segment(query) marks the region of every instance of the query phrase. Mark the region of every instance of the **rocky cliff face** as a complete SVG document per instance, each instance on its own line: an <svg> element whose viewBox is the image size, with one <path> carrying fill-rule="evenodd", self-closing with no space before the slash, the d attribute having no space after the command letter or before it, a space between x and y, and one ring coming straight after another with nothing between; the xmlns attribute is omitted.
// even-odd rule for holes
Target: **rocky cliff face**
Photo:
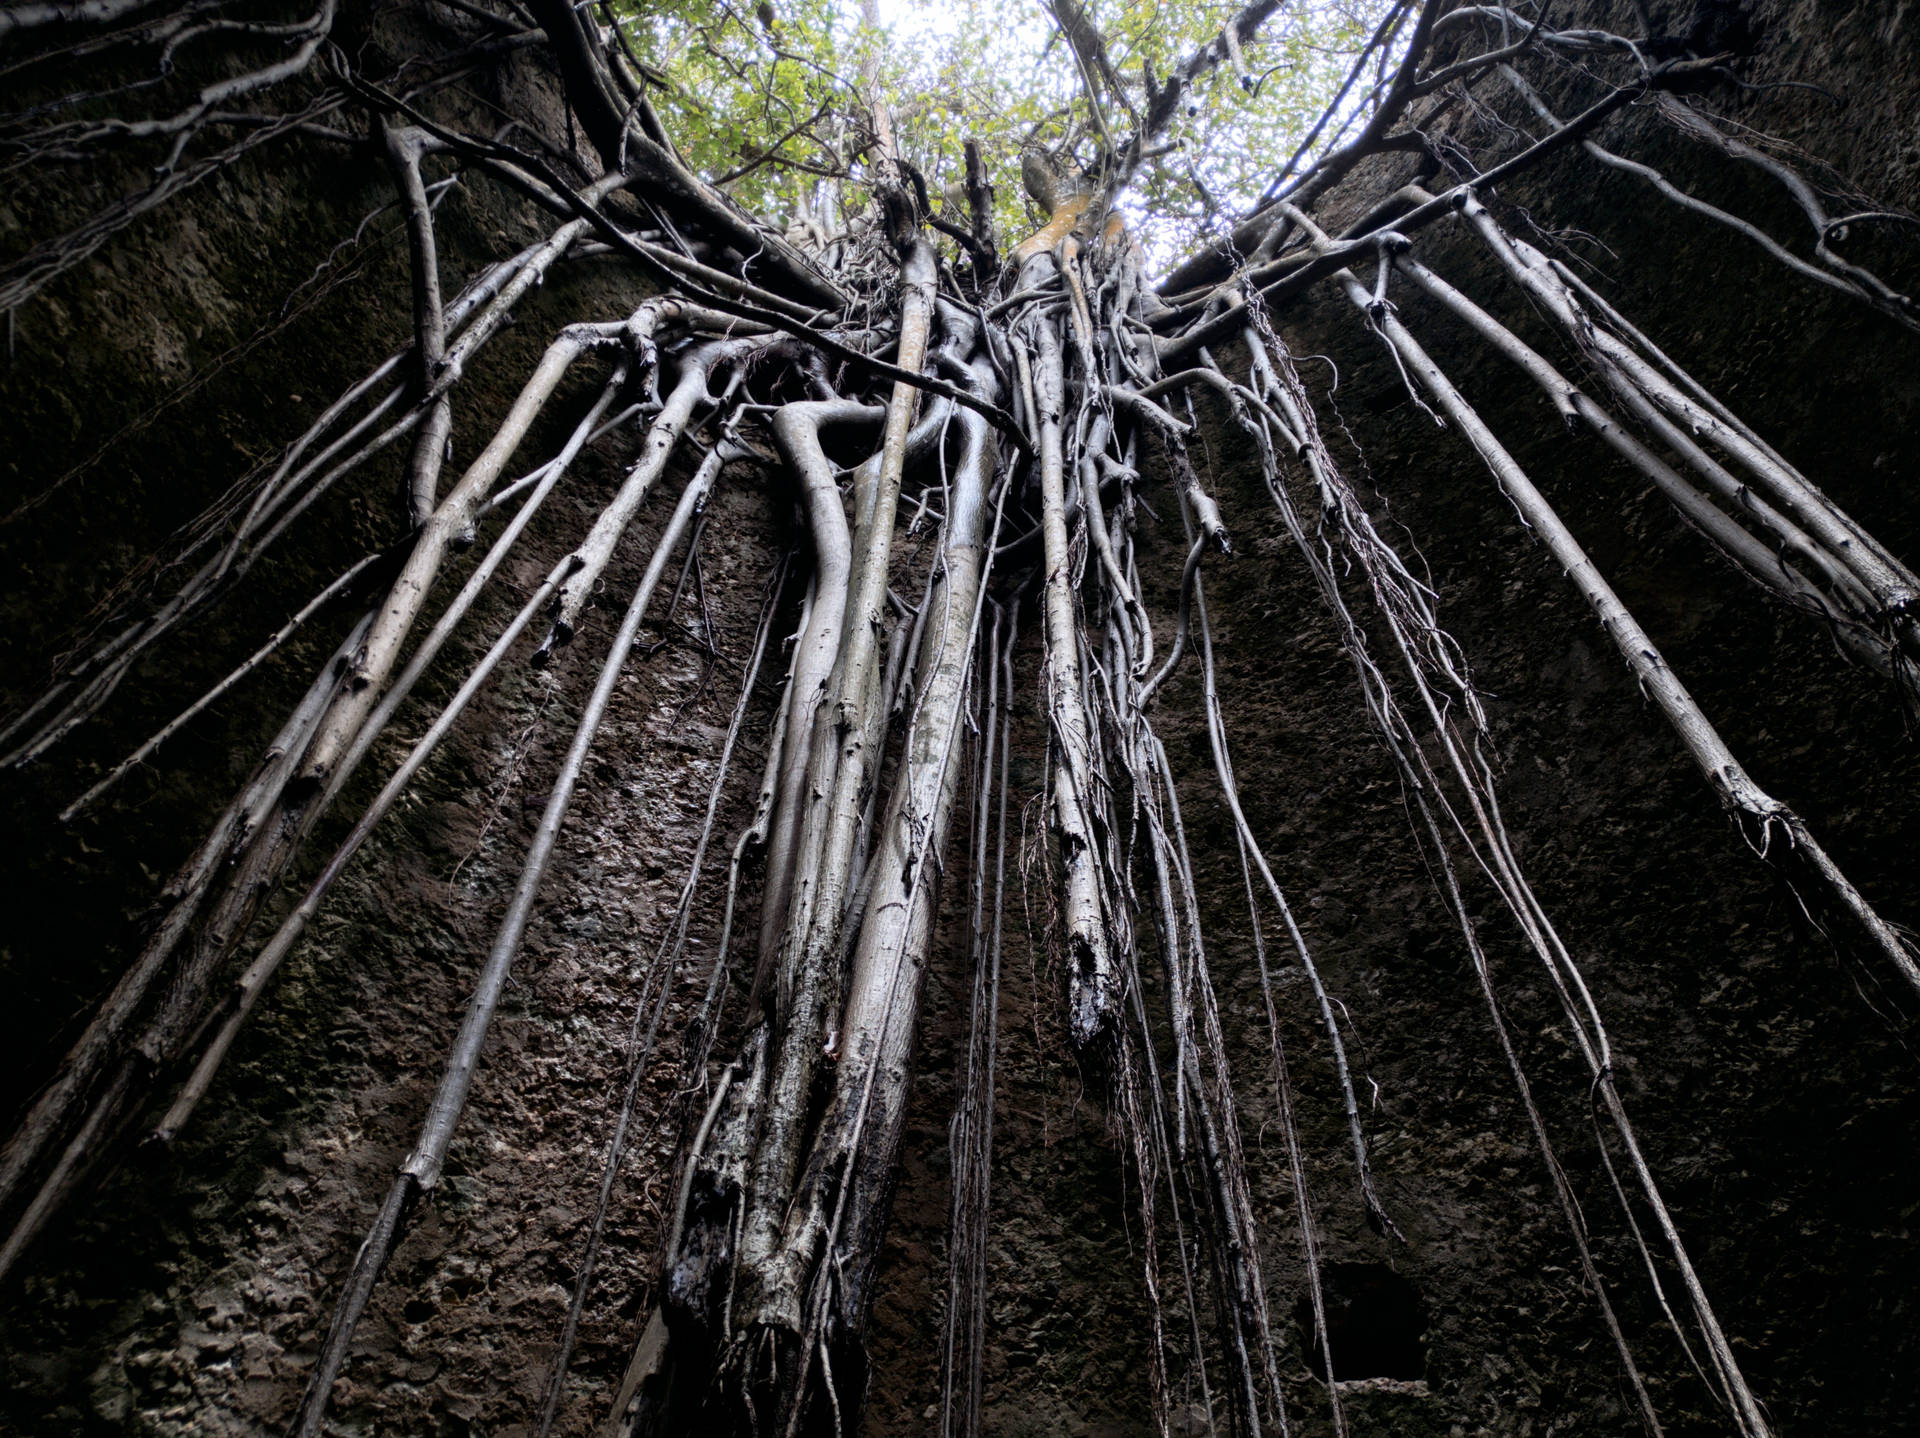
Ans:
<svg viewBox="0 0 1920 1438"><path fill-rule="evenodd" d="M1767 867L1747 852L1560 572L1518 522L1482 465L1411 399L1337 295L1284 316L1310 382L1328 392L1322 420L1377 499L1376 514L1422 556L1493 712L1508 822L1544 900L1610 1020L1617 1076L1743 1366L1783 1434L1896 1433L1920 1426L1911 1297L1920 1285L1911 1154L1920 1124L1908 1021L1870 975L1838 959ZM1342 1119L1301 974L1277 974L1316 1220L1332 1267L1339 1374L1356 1434L1628 1433L1635 1426L1453 924L1414 842L1393 767L1369 735L1351 669L1254 467L1219 415L1205 453L1238 552L1209 573L1222 696L1250 818L1287 886L1347 1021L1385 1204L1405 1240L1368 1228L1346 1167ZM471 712L301 950L195 1129L165 1161L135 1163L51 1233L0 1315L0 1430L23 1433L263 1433L284 1422L306 1376L338 1278L413 1130L593 667L593 625L553 671L519 669ZM342 1433L467 1434L524 1431L561 1322L619 1100L637 979L677 896L788 514L744 484L722 489L702 549L700 581L634 661L597 748L455 1154L431 1211L394 1262L335 1405ZM0 400L10 506L88 462L0 535L14 578L4 598L5 687L15 697L103 588L405 330L404 248L389 223L337 251L386 182L375 165L329 152L235 169L72 275L47 302L21 312ZM1920 755L1894 700L1806 619L1769 605L1594 443L1567 435L1537 391L1412 295L1395 295L1771 791L1800 808L1884 913L1919 925ZM9 781L14 858L2 875L9 1103L28 1097L125 953L157 877L183 856L351 617L287 649L250 685L184 732L111 808L69 830L51 817L380 534L392 473L337 496L304 539L133 683L59 761ZM1660 204L1642 185L1566 161L1506 196L1592 266L1617 304L1895 549L1920 558L1920 341L1783 274L1753 248ZM1057 972L1041 942L1047 899L1016 877L1009 887L986 1361L988 1432L1018 1435L1150 1432L1140 1234L1097 1084L1064 1063ZM1714 95L1740 119L1803 146L1888 203L1920 207L1913 7L1784 1L1668 9L1754 52L1741 74L1827 86L1846 106L1798 89ZM929 1016L876 1311L866 1428L923 1432L938 1395L948 1128L969 981L952 920L929 981ZM1475 895L1510 1022L1576 1190L1602 1271L1671 1434L1720 1432L1610 1195L1584 1077L1546 982L1484 894ZM1213 794L1192 676L1163 698L1223 1003L1278 1316L1303 1288L1233 834ZM682 1106L672 1091L679 1027L692 1009L719 929L720 884L695 909L695 947L617 1188L563 1430L593 1431L624 1370L648 1307ZM637 299L629 280L584 266L491 354L474 402L500 407L558 323L624 314ZM1630 117L1617 145L1721 204L1797 224L1770 186ZM623 439L596 451L542 519L514 583L530 584L622 471ZM1421 241L1436 268L1559 355L1465 235L1442 230ZM444 211L463 264L517 240L532 218L475 185ZM1044 783L1043 716L1030 689L1016 703L1015 793ZM1289 1403L1308 1433L1325 1430L1321 1382L1291 1342ZM531 57L497 98L566 127ZM87 197L55 188L6 202L7 223L24 226ZM1150 529L1145 540L1170 613L1183 543ZM607 592L636 579L665 506L645 513ZM407 10L366 39L399 50L411 27L457 19ZM1181 1431L1206 1432L1205 1395L1175 1395ZM727 798L720 833L745 819L750 784Z"/></svg>

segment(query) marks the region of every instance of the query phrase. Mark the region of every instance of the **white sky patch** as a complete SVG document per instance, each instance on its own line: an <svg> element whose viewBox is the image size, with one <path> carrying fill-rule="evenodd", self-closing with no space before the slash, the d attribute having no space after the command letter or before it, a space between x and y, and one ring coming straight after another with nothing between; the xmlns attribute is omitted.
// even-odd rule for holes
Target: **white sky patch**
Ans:
<svg viewBox="0 0 1920 1438"><path fill-rule="evenodd" d="M925 0L877 0L876 7L884 26L890 31L905 37L924 37L949 40L960 34L960 19L964 9L963 5L929 3Z"/></svg>

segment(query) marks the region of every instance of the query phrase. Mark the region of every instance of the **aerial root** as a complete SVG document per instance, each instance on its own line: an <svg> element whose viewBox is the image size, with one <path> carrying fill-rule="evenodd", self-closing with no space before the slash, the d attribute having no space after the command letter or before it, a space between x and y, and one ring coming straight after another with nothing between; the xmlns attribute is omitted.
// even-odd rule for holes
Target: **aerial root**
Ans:
<svg viewBox="0 0 1920 1438"><path fill-rule="evenodd" d="M664 569L715 484L725 457L724 447L717 444L685 487L607 653L522 864L506 914L476 982L473 996L413 1149L395 1177L380 1217L360 1250L335 1309L329 1332L291 1429L300 1438L316 1438L324 1426L330 1391L346 1361L361 1315L418 1199L436 1188L447 1153L464 1112L481 1050L517 953L580 776Z"/></svg>

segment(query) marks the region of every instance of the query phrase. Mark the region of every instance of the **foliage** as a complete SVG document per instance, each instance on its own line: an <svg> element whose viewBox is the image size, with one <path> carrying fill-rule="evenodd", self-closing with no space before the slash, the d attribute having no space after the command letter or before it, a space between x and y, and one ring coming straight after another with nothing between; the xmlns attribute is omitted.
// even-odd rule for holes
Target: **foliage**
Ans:
<svg viewBox="0 0 1920 1438"><path fill-rule="evenodd" d="M859 207L872 128L858 86L862 63L874 57L904 157L926 177L932 195L958 201L964 138L980 142L995 182L1002 233L1017 234L1034 219L1017 180L1022 149L1039 148L1072 165L1093 162L1103 120L1118 143L1133 131L1130 116L1093 114L1073 56L1050 12L1034 0L897 0L876 9L874 30L848 0L780 0L753 8L727 0L643 0L621 5L622 25L631 48L664 82L654 101L695 171L720 179L736 200L755 213L831 230ZM1150 254L1164 260L1184 252L1254 198L1332 100L1347 69L1388 7L1382 0L1312 0L1282 9L1244 51L1245 69L1217 66L1198 82L1174 128L1175 147L1144 168L1125 207ZM1228 0L1096 0L1086 5L1136 106L1144 104L1146 68L1162 79L1187 55L1216 35L1241 6Z"/></svg>

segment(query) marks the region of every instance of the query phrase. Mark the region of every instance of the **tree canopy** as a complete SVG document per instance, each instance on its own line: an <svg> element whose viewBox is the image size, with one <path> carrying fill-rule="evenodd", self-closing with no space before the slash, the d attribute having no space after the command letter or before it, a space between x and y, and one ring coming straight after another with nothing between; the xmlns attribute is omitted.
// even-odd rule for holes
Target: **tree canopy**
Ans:
<svg viewBox="0 0 1920 1438"><path fill-rule="evenodd" d="M870 177L873 136L859 77L871 57L902 153L956 218L965 214L963 141L977 140L999 185L998 225L1010 235L1045 219L1017 184L1022 153L1038 149L1066 168L1090 169L1103 135L1122 136L1137 124L1150 76L1164 77L1221 33L1242 7L1227 3L1097 3L1054 10L1022 0L971 0L954 5L902 0L876 12L853 3L805 0L780 6L676 4L622 6L615 13L636 59L665 79L659 109L692 165L753 212L790 223L857 212ZM1138 176L1125 207L1151 253L1170 261L1246 208L1274 178L1274 157L1294 153L1335 100L1348 71L1391 8L1385 0L1317 0L1279 8L1240 52L1199 78L1154 161ZM1095 102L1061 17L1098 33L1110 74L1098 75ZM1391 40L1375 49L1382 68L1396 56ZM1339 115L1350 126L1359 107L1347 106ZM1321 143L1338 141L1338 121Z"/></svg>

